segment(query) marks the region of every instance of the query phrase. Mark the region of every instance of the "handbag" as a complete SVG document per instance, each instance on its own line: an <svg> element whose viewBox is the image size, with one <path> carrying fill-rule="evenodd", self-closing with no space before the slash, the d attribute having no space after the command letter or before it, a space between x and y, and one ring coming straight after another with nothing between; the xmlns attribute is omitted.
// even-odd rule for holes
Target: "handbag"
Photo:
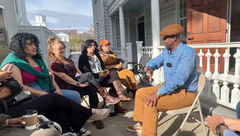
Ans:
<svg viewBox="0 0 240 136"><path fill-rule="evenodd" d="M5 98L3 98L2 103L4 100L7 106L8 107L9 107L22 103L31 99L32 99L32 96L30 92L28 91L24 91L22 90L22 86L13 78L9 78L11 79L6 80L8 81L2 82L1 87L5 87L4 86L8 87L11 91L11 95Z"/></svg>

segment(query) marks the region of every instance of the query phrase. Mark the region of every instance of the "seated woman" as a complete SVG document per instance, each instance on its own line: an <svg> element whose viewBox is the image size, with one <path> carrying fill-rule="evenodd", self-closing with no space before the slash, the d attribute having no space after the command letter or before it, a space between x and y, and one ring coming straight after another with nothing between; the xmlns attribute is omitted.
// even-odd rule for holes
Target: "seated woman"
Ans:
<svg viewBox="0 0 240 136"><path fill-rule="evenodd" d="M119 79L117 72L114 70L110 71L106 71L105 68L105 67L99 54L97 48L96 50L97 44L94 40L87 40L86 42L85 40L83 47L82 54L80 57L78 62L79 68L83 73L89 72L93 73L94 77L97 79L100 84L105 85L109 84L113 84L119 98L124 101L129 101L132 99L127 97L126 97L123 92L121 85L121 81Z"/></svg>
<svg viewBox="0 0 240 136"><path fill-rule="evenodd" d="M103 97L105 98L105 101L107 105L111 104L115 104L119 102L120 100L119 98L115 98L111 96L107 93L105 91L105 87L101 87L99 83L97 82L95 78L91 72L84 73L84 74L74 65L73 61L64 57L65 47L64 43L55 37L52 36L48 38L48 56L50 60L49 70L50 68L53 73L54 73L55 77L55 79L57 83L61 89L75 89L80 92L81 92L85 95L90 95L90 106L93 107L97 107L98 101L96 90ZM89 82L96 87L92 88L88 89L88 82ZM78 81L75 80L75 75L78 74L81 76L78 76ZM85 89L80 89L83 88Z"/></svg>
<svg viewBox="0 0 240 136"><path fill-rule="evenodd" d="M84 73L84 74L74 65L73 61L64 57L65 50L65 46L64 43L57 38L51 35L48 39L48 56L50 61L49 68L54 74L55 80L58 85L61 89L72 89L77 91L81 94L85 95L89 95L90 106L93 108L97 108L98 106L98 99L97 92L104 98L105 98L106 105L115 104L119 102L120 100L119 98L110 96L109 94L105 92L105 87L101 87L91 72ZM96 127L100 129L104 127L102 122L100 121L96 121L93 123L97 126ZM78 80L77 82L75 79L75 75L79 73ZM88 82L92 84L88 85Z"/></svg>
<svg viewBox="0 0 240 136"><path fill-rule="evenodd" d="M111 71L112 70L117 70L118 74L122 84L127 87L127 89L134 93L136 92L137 86L135 77L133 72L129 70L122 67L123 65L123 60L119 59L116 54L111 51L110 48L111 45L109 41L107 40L102 40L100 43L100 47L101 51L100 55L103 61L106 68L107 69Z"/></svg>
<svg viewBox="0 0 240 136"><path fill-rule="evenodd" d="M52 78L49 73L47 68L42 59L39 49L39 43L38 39L35 35L27 33L18 33L13 36L10 45L11 54L10 52L6 58L5 58L0 67L1 69L5 69L10 63L14 64L12 76L15 79L22 85L24 90L27 90L31 92L33 96L40 96L48 93L52 93L54 92L63 95L72 100L78 103L80 103L80 96L78 92L71 90L63 90L65 89L60 90L60 89L56 83Z"/></svg>
<svg viewBox="0 0 240 136"><path fill-rule="evenodd" d="M8 107L8 114L14 118L20 117L23 115L24 111L31 109L36 109L38 113L43 115L52 120L60 124L62 128L63 132L63 133L72 132L72 128L74 132L79 133L80 130L87 120L100 120L106 118L109 114L109 109L89 109L82 106L56 93L51 93L53 94L48 94L40 96L36 98L34 98L26 102L14 105L10 107ZM0 90L0 99L4 99L5 98L10 97L13 91L8 88L7 86L3 86ZM10 71L0 71L0 82L4 82L12 76L8 74L12 72ZM5 111L5 107L0 102L0 113L4 113ZM6 124L4 121L5 126L11 126L14 120L9 120ZM0 119L0 123L2 123L2 119ZM6 115L5 117L5 121L6 121Z"/></svg>

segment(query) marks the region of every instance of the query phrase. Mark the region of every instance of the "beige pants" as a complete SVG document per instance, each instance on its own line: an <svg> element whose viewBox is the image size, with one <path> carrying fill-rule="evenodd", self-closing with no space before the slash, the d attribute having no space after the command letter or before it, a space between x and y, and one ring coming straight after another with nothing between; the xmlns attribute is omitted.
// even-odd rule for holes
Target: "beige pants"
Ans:
<svg viewBox="0 0 240 136"><path fill-rule="evenodd" d="M144 102L145 98L150 94L157 91L161 86L152 86L154 87L149 87L138 89L136 93L135 100L134 111L134 115L133 117L134 121L139 121L143 123L143 127L142 136L156 136L157 133L156 128L157 130L158 112L160 111L164 111L182 108L185 107L192 105L193 102L196 96L196 94L191 92L188 92L184 89L178 90L171 94L162 96L158 99L156 107L152 108L146 106Z"/></svg>

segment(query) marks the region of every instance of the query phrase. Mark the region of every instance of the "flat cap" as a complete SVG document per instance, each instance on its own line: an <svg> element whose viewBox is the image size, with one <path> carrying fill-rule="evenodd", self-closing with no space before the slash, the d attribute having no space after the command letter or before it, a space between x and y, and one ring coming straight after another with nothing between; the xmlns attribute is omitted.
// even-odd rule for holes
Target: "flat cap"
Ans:
<svg viewBox="0 0 240 136"><path fill-rule="evenodd" d="M183 27L181 25L177 24L171 24L163 28L161 32L160 33L160 37L169 36L182 34L184 31Z"/></svg>

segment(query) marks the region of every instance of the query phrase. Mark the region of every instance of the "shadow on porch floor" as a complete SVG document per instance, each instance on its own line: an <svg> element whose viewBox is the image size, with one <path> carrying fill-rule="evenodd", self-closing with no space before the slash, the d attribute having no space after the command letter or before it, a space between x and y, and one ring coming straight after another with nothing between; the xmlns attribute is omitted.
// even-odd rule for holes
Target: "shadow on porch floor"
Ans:
<svg viewBox="0 0 240 136"><path fill-rule="evenodd" d="M108 117L107 119L103 120L105 128L101 129L96 129L94 125L91 123L86 123L84 127L88 129L92 132L92 136L137 136L136 134L128 132L126 129L127 126L132 124L134 123L132 119L133 115L134 99L130 101L132 102L123 102L123 107L128 109L128 112L124 114L122 113L118 113L117 116L113 117ZM171 136L177 129L181 124L181 117L174 117L165 123L161 124L173 116L167 115L158 123L163 125L158 126L158 136ZM215 135L206 128L205 126L207 134L204 134L202 128L199 123L191 119L188 119L187 123L185 125L183 131L179 134L182 136L204 136L208 135L209 136L213 136Z"/></svg>

